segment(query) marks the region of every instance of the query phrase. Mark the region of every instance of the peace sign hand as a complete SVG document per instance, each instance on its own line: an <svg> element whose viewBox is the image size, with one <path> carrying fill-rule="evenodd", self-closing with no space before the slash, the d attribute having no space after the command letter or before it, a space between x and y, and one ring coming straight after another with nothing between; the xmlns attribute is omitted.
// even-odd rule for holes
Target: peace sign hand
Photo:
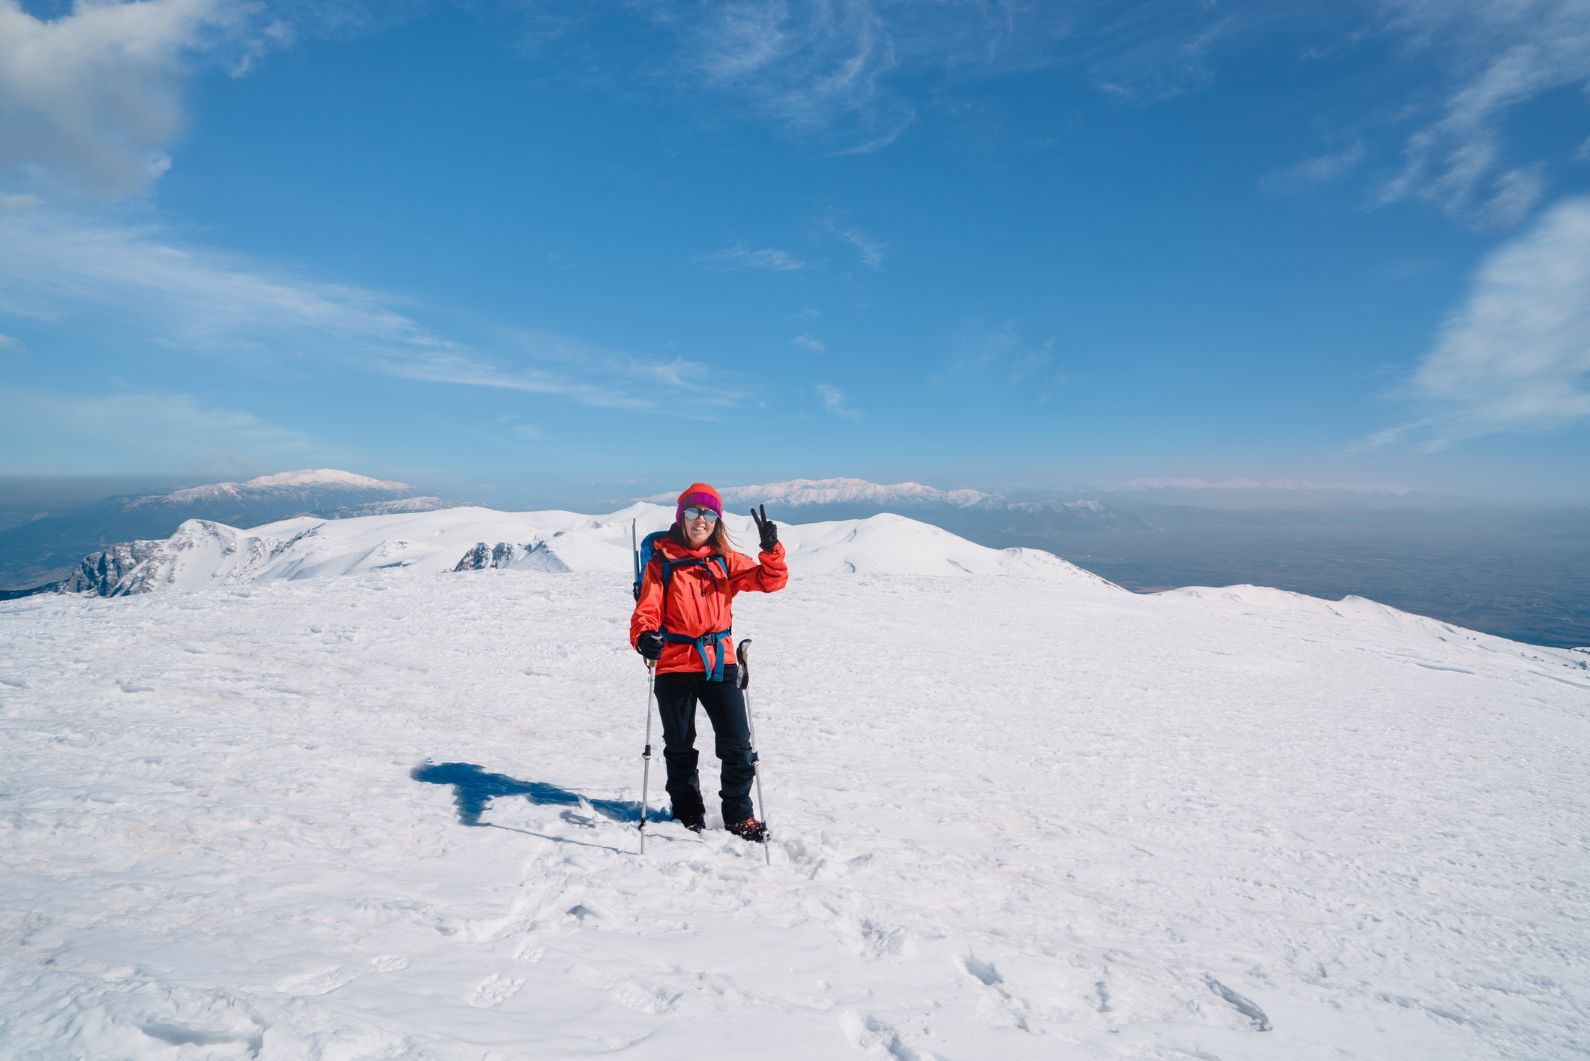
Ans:
<svg viewBox="0 0 1590 1061"><path fill-rule="evenodd" d="M777 525L766 517L765 504L759 506L760 510L753 508L750 513L755 523L760 536L760 546L762 552L772 552L778 541Z"/></svg>

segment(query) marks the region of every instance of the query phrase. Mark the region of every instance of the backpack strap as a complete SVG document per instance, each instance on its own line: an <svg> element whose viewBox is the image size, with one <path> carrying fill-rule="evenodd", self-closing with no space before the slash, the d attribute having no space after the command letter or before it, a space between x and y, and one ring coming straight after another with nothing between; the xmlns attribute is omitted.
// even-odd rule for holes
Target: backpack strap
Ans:
<svg viewBox="0 0 1590 1061"><path fill-rule="evenodd" d="M680 569L698 566L711 568L714 561L722 572L726 582L730 576L726 558L721 554L712 554L706 557L669 558L655 550L655 540L666 536L668 532L658 532L647 537L642 547L643 568L654 561L659 564L659 576L663 591L659 618L661 635L667 643L693 645L701 657L708 681L722 682L727 653L722 646L732 638L732 628L691 637L669 631L666 627L667 592L673 576Z"/></svg>
<svg viewBox="0 0 1590 1061"><path fill-rule="evenodd" d="M634 599L639 600L644 573L658 553L657 548L657 542L669 536L667 531L659 531L648 534L642 541L637 554L634 583L632 588Z"/></svg>
<svg viewBox="0 0 1590 1061"><path fill-rule="evenodd" d="M665 641L670 643L693 645L701 657L707 680L713 682L722 682L724 678L724 668L727 652L723 647L724 643L732 639L732 628L709 633L693 638L664 629L660 632ZM709 657L709 646L712 652Z"/></svg>

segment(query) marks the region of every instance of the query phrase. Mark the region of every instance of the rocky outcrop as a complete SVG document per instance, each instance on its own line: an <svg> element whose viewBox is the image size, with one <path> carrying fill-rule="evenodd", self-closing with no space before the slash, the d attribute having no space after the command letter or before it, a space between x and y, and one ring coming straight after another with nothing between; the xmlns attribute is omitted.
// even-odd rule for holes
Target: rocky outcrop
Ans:
<svg viewBox="0 0 1590 1061"><path fill-rule="evenodd" d="M456 572L494 568L503 568L511 565L519 548L506 542L500 542L490 548L483 542L479 542L467 552L453 569Z"/></svg>
<svg viewBox="0 0 1590 1061"><path fill-rule="evenodd" d="M58 591L105 597L115 595L117 589L137 567L156 554L163 542L155 540L137 540L115 544L104 550L88 554L69 577L58 584Z"/></svg>

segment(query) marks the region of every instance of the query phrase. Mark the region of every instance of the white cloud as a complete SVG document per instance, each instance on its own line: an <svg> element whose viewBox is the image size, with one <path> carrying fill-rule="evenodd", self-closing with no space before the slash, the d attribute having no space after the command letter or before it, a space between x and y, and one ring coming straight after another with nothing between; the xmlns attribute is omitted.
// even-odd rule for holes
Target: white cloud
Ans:
<svg viewBox="0 0 1590 1061"><path fill-rule="evenodd" d="M13 350L22 348L19 340L12 336L0 332L0 350Z"/></svg>
<svg viewBox="0 0 1590 1061"><path fill-rule="evenodd" d="M33 16L16 0L0 0L0 172L12 181L24 179L43 188L115 197L144 191L171 165L166 150L183 129L181 81L190 56L249 40L256 8L239 0L145 0L141 2L76 2L67 14L50 20Z"/></svg>
<svg viewBox="0 0 1590 1061"><path fill-rule="evenodd" d="M718 271L798 271L806 268L806 262L785 250L773 248L751 248L738 240L720 249L695 259L696 264Z"/></svg>
<svg viewBox="0 0 1590 1061"><path fill-rule="evenodd" d="M247 412L223 408L183 393L56 394L30 392L8 395L8 414L0 431L0 441L18 463L42 471L146 472L152 469L252 472L262 467L295 467L321 463L357 464L359 457L327 446L302 433L277 426Z"/></svg>
<svg viewBox="0 0 1590 1061"><path fill-rule="evenodd" d="M1407 443L1432 451L1466 438L1497 433L1561 428L1590 420L1590 196L1564 201L1545 213L1530 229L1496 251L1477 270L1465 305L1447 319L1436 344L1415 371L1405 393L1423 409L1418 419L1380 431L1360 448Z"/></svg>
<svg viewBox="0 0 1590 1061"><path fill-rule="evenodd" d="M840 388L827 384L818 384L815 388L820 401L827 412L834 416L859 422L862 418L860 412L851 406L848 397Z"/></svg>
<svg viewBox="0 0 1590 1061"><path fill-rule="evenodd" d="M1261 181L1261 188L1273 194L1287 194L1304 192L1339 180L1362 163L1368 154L1361 140L1355 140L1340 150L1302 160L1294 165L1267 175Z"/></svg>
<svg viewBox="0 0 1590 1061"><path fill-rule="evenodd" d="M390 294L304 278L234 256L168 241L158 229L84 225L41 210L0 210L0 312L49 320L96 311L112 313L123 328L176 349L222 357L268 358L305 364L327 359L385 376L556 396L589 406L671 412L735 399L720 373L684 359L656 360L537 332L509 332L492 355L422 324ZM689 394L689 404L667 400Z"/></svg>
<svg viewBox="0 0 1590 1061"><path fill-rule="evenodd" d="M1477 224L1500 227L1515 225L1527 217L1545 194L1545 175L1537 164L1511 164L1504 158L1502 127L1508 116L1523 104L1547 92L1590 80L1590 4L1549 0L1379 0L1392 29L1406 35L1413 51L1429 53L1448 70L1453 86L1441 106L1439 117L1418 129L1406 143L1402 170L1380 190L1381 202L1420 198L1455 216Z"/></svg>
<svg viewBox="0 0 1590 1061"><path fill-rule="evenodd" d="M898 63L893 37L877 7L866 0L827 0L819 3L758 2L710 5L695 10L707 13L704 18L676 15L674 23L682 32L684 47L683 65L688 76L717 89L731 91L748 100L756 111L794 137L835 142L846 153L866 153L882 149L899 137L914 120L915 110L880 82Z"/></svg>
<svg viewBox="0 0 1590 1061"><path fill-rule="evenodd" d="M819 354L824 353L827 345L821 340L805 334L794 337L790 340L792 344Z"/></svg>
<svg viewBox="0 0 1590 1061"><path fill-rule="evenodd" d="M855 249L862 264L868 268L877 270L881 268L887 245L881 241L854 227L847 227L831 224L829 229L841 239L850 244Z"/></svg>
<svg viewBox="0 0 1590 1061"><path fill-rule="evenodd" d="M412 16L418 5L410 0L366 6L367 0L61 0L31 6L64 12L49 18L29 12L19 0L0 0L0 184L25 185L45 194L115 199L149 191L172 163L168 152L185 127L184 82L202 67L219 67L237 78L248 74L268 53L288 47L304 35L370 32Z"/></svg>

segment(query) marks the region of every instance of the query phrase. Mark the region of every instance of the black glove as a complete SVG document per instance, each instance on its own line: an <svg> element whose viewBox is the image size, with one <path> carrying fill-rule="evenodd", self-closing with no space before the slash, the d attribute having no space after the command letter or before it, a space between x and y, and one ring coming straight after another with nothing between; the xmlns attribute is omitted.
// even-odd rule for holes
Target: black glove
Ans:
<svg viewBox="0 0 1590 1061"><path fill-rule="evenodd" d="M765 503L757 509L752 509L750 514L755 522L760 536L760 547L762 552L772 552L778 541L777 524L766 518L765 509Z"/></svg>
<svg viewBox="0 0 1590 1061"><path fill-rule="evenodd" d="M665 647L665 640L659 631L653 630L644 632L637 638L636 649L646 659L654 661L659 659Z"/></svg>

